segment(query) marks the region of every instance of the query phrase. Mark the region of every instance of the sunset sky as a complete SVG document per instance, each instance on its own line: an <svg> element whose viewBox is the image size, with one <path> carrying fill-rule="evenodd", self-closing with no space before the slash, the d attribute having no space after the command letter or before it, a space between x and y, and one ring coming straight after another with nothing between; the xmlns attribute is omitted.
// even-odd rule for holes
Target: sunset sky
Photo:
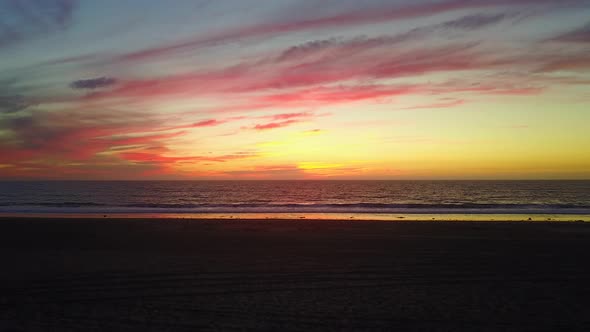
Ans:
<svg viewBox="0 0 590 332"><path fill-rule="evenodd" d="M590 0L202 0L181 1L141 0L1 0L0 5L0 179L504 179L590 179Z"/></svg>

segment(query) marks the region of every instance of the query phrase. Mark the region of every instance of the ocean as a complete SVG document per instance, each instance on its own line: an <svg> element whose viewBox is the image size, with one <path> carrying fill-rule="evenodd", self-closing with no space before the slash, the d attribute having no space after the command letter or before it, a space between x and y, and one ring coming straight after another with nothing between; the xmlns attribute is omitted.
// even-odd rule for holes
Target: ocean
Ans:
<svg viewBox="0 0 590 332"><path fill-rule="evenodd" d="M46 215L77 216L81 215L122 216L188 217L195 218L305 218L338 219L381 219L392 220L403 219L420 220L424 219L515 220L541 219L564 220L590 220L590 181L319 181L295 180L291 181L10 181L0 182L0 215Z"/></svg>

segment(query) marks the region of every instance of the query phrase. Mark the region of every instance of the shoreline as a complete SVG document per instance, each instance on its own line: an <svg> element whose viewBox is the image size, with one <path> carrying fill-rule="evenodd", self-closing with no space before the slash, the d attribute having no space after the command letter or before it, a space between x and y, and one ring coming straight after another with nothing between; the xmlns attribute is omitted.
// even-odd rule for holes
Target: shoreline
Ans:
<svg viewBox="0 0 590 332"><path fill-rule="evenodd" d="M393 222L509 222L563 222L590 223L590 215L550 214L377 214L309 213L201 213L197 214L151 213L134 213L130 214L114 213L86 213L82 214L72 213L0 213L0 221L14 219L33 219L40 220L47 219L54 220L65 219L122 220L193 220L197 221L210 220L226 221L237 220L247 221L264 220L289 220L294 221L298 220L315 221L350 221L361 222L370 221Z"/></svg>

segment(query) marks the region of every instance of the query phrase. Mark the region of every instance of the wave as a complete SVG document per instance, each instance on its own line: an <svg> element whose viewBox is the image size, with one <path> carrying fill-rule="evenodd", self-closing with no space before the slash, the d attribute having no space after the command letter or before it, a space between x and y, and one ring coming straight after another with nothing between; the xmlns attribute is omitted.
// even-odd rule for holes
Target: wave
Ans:
<svg viewBox="0 0 590 332"><path fill-rule="evenodd" d="M0 203L0 212L3 207L16 207L20 206L35 207L53 207L58 208L65 207L63 208L71 207L69 208L84 207L95 207L106 206L108 205L98 203L90 202L38 202L34 203Z"/></svg>
<svg viewBox="0 0 590 332"><path fill-rule="evenodd" d="M579 204L502 204L480 203L445 203L441 204L419 203L352 203L330 204L308 203L287 203L281 204L273 203L199 204L172 204L140 203L134 204L112 205L89 202L41 202L43 203L11 204L0 204L0 213L125 213L129 214L140 213L184 214L213 213L332 213L415 214L590 214L590 206Z"/></svg>

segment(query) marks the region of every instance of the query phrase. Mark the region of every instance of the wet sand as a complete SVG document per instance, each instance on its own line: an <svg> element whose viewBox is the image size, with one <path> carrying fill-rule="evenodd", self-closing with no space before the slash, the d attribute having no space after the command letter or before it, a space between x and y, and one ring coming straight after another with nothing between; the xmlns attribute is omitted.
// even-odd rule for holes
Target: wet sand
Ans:
<svg viewBox="0 0 590 332"><path fill-rule="evenodd" d="M118 220L12 219L0 219L0 331L185 331L210 330L387 331L590 331L590 223L383 222L289 220L208 221L200 220Z"/></svg>

